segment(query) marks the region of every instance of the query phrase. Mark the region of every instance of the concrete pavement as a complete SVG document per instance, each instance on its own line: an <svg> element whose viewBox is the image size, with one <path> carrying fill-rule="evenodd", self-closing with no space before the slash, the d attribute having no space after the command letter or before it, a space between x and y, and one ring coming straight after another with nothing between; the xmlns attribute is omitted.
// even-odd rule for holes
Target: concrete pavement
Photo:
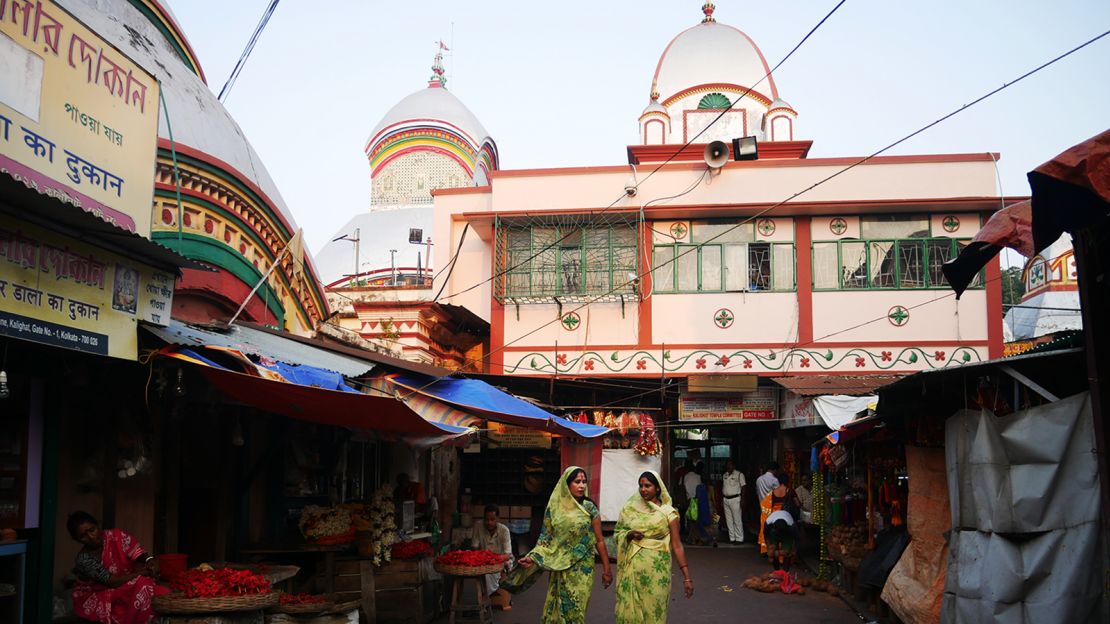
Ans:
<svg viewBox="0 0 1110 624"><path fill-rule="evenodd" d="M754 545L734 546L723 545L717 549L686 546L686 551L695 587L694 597L688 600L682 594L681 572L674 566L669 619L673 622L715 622L753 620L783 624L860 624L860 619L840 599L821 592L809 592L804 596L757 592L741 587L746 578L770 571L770 566L758 556L758 550ZM528 591L514 597L513 608L510 612L494 611L495 624L534 624L539 622L547 587L547 579L542 579ZM587 622L600 624L614 622L614 588L603 589L601 585L601 569L599 565L595 575L595 585L588 611ZM436 622L446 622L448 617L444 616Z"/></svg>

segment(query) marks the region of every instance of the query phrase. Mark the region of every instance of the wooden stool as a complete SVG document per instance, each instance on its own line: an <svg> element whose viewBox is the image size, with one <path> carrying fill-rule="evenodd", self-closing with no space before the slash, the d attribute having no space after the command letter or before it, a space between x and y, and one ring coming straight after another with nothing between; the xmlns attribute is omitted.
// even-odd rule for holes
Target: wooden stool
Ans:
<svg viewBox="0 0 1110 624"><path fill-rule="evenodd" d="M449 624L456 624L456 622L477 622L483 624L492 624L493 620L491 603L485 592L484 576L454 576L452 587L452 599L450 609ZM464 587L464 583L468 580L474 581L477 599L477 604L466 603L462 602Z"/></svg>

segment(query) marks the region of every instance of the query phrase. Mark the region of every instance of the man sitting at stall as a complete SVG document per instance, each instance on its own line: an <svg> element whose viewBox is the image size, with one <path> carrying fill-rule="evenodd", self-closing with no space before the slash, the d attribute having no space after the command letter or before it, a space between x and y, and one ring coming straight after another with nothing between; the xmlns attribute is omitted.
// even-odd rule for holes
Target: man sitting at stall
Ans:
<svg viewBox="0 0 1110 624"><path fill-rule="evenodd" d="M474 527L474 534L472 540L472 547L478 550L486 550L509 557L502 572L485 574L486 590L493 604L507 611L511 609L511 602L510 595L504 590L500 588L500 581L505 573L512 569L513 563L510 532L507 526L499 522L498 509L497 505L487 505L484 510L484 519L482 525Z"/></svg>
<svg viewBox="0 0 1110 624"><path fill-rule="evenodd" d="M81 619L106 624L147 624L154 616L151 599L170 590L157 586L153 578L157 572L153 556L147 553L135 538L119 529L101 529L94 517L84 511L75 511L68 517L66 526L72 538L83 545L77 556L75 570L78 580L73 592L74 613Z"/></svg>

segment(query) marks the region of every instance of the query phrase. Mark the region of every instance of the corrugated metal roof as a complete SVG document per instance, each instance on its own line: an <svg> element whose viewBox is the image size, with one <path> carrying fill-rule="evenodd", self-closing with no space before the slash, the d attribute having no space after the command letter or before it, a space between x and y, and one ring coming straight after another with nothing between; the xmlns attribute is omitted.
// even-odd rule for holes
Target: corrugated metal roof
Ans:
<svg viewBox="0 0 1110 624"><path fill-rule="evenodd" d="M838 375L809 375L807 376L779 377L771 378L781 386L801 396L840 395L856 396L874 394L876 389L901 379L901 375L850 376Z"/></svg>
<svg viewBox="0 0 1110 624"><path fill-rule="evenodd" d="M189 347L206 346L217 346L235 349L247 354L263 356L289 364L313 366L336 372L348 377L360 377L374 368L375 364L369 361L335 353L321 348L308 345L274 334L236 324L225 331L217 331L183 323L172 319L168 327L161 327L143 324L144 328L167 343Z"/></svg>

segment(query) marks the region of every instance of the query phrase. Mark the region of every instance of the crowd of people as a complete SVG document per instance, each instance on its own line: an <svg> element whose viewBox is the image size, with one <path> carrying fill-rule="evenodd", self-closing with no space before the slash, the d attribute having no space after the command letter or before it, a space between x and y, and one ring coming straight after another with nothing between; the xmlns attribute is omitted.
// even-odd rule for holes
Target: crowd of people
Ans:
<svg viewBox="0 0 1110 624"><path fill-rule="evenodd" d="M694 586L683 543L717 546L718 505L713 502L703 463L695 455L675 473L676 495L674 499L660 475L650 470L639 475L635 489L621 509L614 531L617 564L614 576L597 506L587 495L589 478L584 469L574 466L567 468L549 497L538 542L528 553L514 561L509 530L499 519L497 506L486 506L482 524L474 529L471 547L508 555L503 571L486 575L484 587L495 603L505 609L512 608L509 596L526 590L546 571L551 573L541 621L548 623L583 623L594 585L595 555L601 564L603 589L616 583L615 622L620 623L666 622L671 589L672 560L678 563L686 598L693 597ZM95 519L81 511L69 516L68 531L83 546L75 565L79 583L73 595L78 616L91 621L144 624L152 618L151 599L161 589L152 578L158 573L153 558L131 536L117 529L101 530ZM772 462L754 484L760 507L759 546L775 570L789 571L795 557L800 527L810 519L812 501L806 476L797 488L791 488L789 476ZM730 544L745 543L746 535L741 502L748 486L745 477L729 459L719 481L720 503Z"/></svg>

